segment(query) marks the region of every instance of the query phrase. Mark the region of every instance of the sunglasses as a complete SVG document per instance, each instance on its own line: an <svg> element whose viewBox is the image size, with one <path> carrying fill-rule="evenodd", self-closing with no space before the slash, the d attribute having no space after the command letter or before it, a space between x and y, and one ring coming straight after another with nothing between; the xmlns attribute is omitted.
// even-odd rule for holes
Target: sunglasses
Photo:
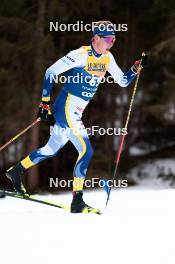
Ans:
<svg viewBox="0 0 175 264"><path fill-rule="evenodd" d="M113 44L114 43L116 39L114 37L110 37L100 36L99 34L99 37L104 39L104 41L108 44Z"/></svg>

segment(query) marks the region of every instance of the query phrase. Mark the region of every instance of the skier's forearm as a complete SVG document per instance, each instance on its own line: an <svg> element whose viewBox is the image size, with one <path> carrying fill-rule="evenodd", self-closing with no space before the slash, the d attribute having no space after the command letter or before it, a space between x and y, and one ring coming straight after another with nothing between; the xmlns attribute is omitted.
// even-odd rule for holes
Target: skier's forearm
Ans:
<svg viewBox="0 0 175 264"><path fill-rule="evenodd" d="M110 54L110 63L108 71L112 76L113 77L115 82L117 83L122 87L127 87L135 77L136 75L136 73L131 70L133 69L131 69L125 73L120 69L115 60L112 54Z"/></svg>
<svg viewBox="0 0 175 264"><path fill-rule="evenodd" d="M147 64L147 59L148 59L146 54L145 53L141 53L143 54L138 58L137 59L134 63L132 67L131 67L129 71L124 74L119 82L118 82L120 86L124 87L128 86L139 72L139 70L146 66Z"/></svg>
<svg viewBox="0 0 175 264"><path fill-rule="evenodd" d="M130 69L125 73L124 73L122 77L119 79L118 84L122 87L126 87L130 84L137 74L132 71L132 69Z"/></svg>
<svg viewBox="0 0 175 264"><path fill-rule="evenodd" d="M120 69L115 61L115 60L112 54L110 54L110 63L108 71L112 76L113 77L115 82L117 83L122 87L127 87L133 80L137 75L139 71L139 69L145 67L147 63L147 55L145 55L145 54L141 56L137 59L129 70L125 73L123 73L121 69Z"/></svg>
<svg viewBox="0 0 175 264"><path fill-rule="evenodd" d="M54 82L54 76L55 76L53 72L49 70L47 70L45 74L45 76L43 82L42 97L42 101L46 101L46 102L50 101L50 96Z"/></svg>

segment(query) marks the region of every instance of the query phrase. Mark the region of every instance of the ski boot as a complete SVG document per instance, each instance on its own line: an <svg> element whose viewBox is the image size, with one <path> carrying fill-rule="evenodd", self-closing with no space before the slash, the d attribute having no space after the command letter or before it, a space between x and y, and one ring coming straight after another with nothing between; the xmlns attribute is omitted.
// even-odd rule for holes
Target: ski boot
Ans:
<svg viewBox="0 0 175 264"><path fill-rule="evenodd" d="M6 177L12 181L14 188L17 193L18 194L24 196L28 196L28 195L25 188L22 183L21 177L22 175L25 171L24 167L23 167L20 163L15 166L10 168L6 171Z"/></svg>
<svg viewBox="0 0 175 264"><path fill-rule="evenodd" d="M98 209L93 208L87 205L83 200L82 195L83 197L83 192L81 191L75 191L77 192L73 192L73 199L71 205L71 213L91 213L100 214L100 210Z"/></svg>

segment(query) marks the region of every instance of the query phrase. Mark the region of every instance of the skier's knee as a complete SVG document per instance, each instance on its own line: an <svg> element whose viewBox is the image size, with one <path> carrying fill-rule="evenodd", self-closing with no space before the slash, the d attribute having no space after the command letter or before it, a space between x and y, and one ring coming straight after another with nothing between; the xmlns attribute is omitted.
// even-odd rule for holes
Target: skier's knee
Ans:
<svg viewBox="0 0 175 264"><path fill-rule="evenodd" d="M42 155L51 157L55 155L57 151L58 150L54 150L56 149L50 147L49 145L45 145L45 146L39 149L38 153Z"/></svg>

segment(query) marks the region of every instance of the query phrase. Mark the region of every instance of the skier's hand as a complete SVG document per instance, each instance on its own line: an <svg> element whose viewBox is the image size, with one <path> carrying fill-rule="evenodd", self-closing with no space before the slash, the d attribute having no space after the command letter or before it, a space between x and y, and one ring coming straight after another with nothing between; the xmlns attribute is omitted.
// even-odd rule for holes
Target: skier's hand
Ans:
<svg viewBox="0 0 175 264"><path fill-rule="evenodd" d="M49 102L43 101L42 100L39 106L39 109L37 117L41 119L42 120L51 120L49 119L53 118L50 108L50 102L48 101Z"/></svg>
<svg viewBox="0 0 175 264"><path fill-rule="evenodd" d="M144 53L139 57L138 57L131 68L133 72L137 74L139 70L146 66L148 62L148 56Z"/></svg>

